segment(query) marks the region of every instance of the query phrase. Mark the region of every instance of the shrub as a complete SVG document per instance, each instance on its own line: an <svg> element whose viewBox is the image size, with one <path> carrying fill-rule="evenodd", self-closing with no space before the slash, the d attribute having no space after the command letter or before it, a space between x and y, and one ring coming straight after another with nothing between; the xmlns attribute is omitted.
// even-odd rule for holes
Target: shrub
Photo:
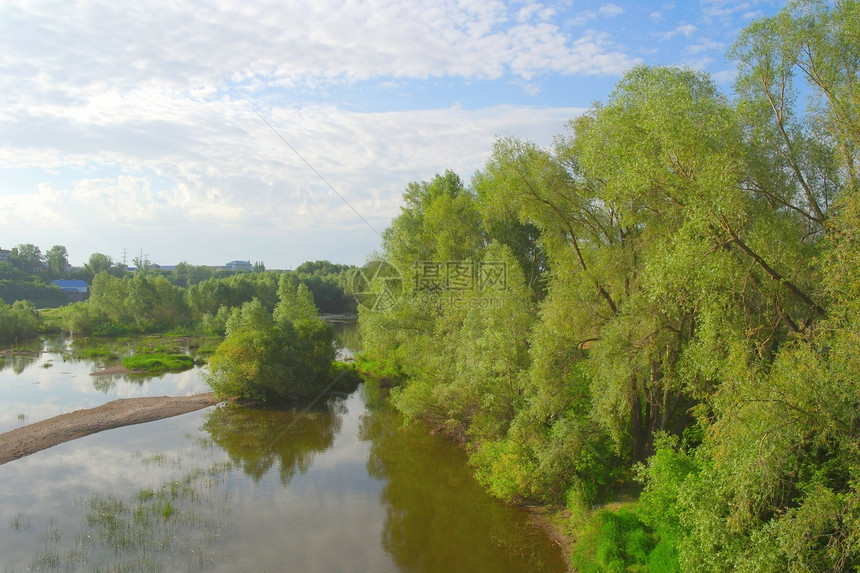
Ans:
<svg viewBox="0 0 860 573"><path fill-rule="evenodd" d="M613 573L657 571L648 567L649 556L657 544L649 528L642 523L634 512L624 509L615 512L604 510L593 514L583 531L572 552L571 561L575 568L582 573Z"/></svg>

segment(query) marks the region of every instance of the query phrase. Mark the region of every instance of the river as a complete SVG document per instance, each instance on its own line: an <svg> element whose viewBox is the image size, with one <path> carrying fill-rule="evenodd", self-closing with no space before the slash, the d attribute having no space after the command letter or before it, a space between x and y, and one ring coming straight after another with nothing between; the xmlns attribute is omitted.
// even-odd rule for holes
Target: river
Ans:
<svg viewBox="0 0 860 573"><path fill-rule="evenodd" d="M471 477L463 452L453 444L418 427L405 427L371 383L348 395L334 397L310 409L250 408L227 403L173 418L107 431L66 443L0 466L0 515L4 519L0 550L1 570L125 571L482 572L565 571L560 549L522 511L488 498ZM69 359L67 342L44 342L39 351L0 360L0 392L16 397L0 405L0 423L17 426L68 408L130 395L181 394L204 388L202 368L151 378L118 377L106 383L88 374L104 365L100 360Z"/></svg>

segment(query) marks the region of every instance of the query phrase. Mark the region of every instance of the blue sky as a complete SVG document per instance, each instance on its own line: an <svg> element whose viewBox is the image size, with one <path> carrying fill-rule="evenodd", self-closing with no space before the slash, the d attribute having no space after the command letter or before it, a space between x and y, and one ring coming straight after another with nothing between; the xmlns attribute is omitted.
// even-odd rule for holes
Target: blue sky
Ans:
<svg viewBox="0 0 860 573"><path fill-rule="evenodd" d="M361 264L380 244L378 233L398 214L405 185L453 168L467 183L488 158L495 137L513 135L548 147L570 119L609 95L624 71L639 63L687 66L708 72L729 95L736 65L725 57L734 38L751 20L776 13L786 2L772 1L703 0L686 2L502 2L490 0L370 0L297 2L290 0L146 0L133 4L101 0L22 1L0 7L0 248L33 242L45 251L57 243L67 246L72 264L83 264L94 251L121 260L125 248L130 258L143 251L155 263L222 264L234 259L262 261L270 268L290 268L308 259Z"/></svg>

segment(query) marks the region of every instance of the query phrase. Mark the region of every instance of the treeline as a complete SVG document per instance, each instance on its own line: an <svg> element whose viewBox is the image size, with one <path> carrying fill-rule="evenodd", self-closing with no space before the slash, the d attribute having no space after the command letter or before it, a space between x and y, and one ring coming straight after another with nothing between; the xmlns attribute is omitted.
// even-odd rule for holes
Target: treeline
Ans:
<svg viewBox="0 0 860 573"><path fill-rule="evenodd" d="M19 244L11 249L8 262L0 262L0 299L10 305L19 300L29 300L40 308L58 307L69 302L68 296L51 283L57 279L78 279L92 285L97 275L104 273L117 278L129 277L136 272L145 272L149 277L160 276L173 285L184 288L247 274L252 272L221 269L182 262L169 269L163 269L138 258L133 259L137 268L131 271L124 263L115 261L109 256L102 253L93 253L82 267L76 268L69 265L66 247L59 245L52 246L44 255L38 246L31 244ZM317 305L324 313L355 313L354 299L345 292L345 275L350 266L321 260L304 262L293 271L312 290ZM253 268L253 273L266 273L265 265L258 261ZM270 299L273 290L269 288Z"/></svg>
<svg viewBox="0 0 860 573"><path fill-rule="evenodd" d="M0 301L9 304L25 300L29 301L41 308L58 306L67 302L67 297L58 287L46 281L44 277L28 273L5 262L0 262Z"/></svg>
<svg viewBox="0 0 860 573"><path fill-rule="evenodd" d="M253 300L257 300L267 312L272 312L278 301L279 278L283 276L292 277L307 288L321 313L355 313L355 300L346 294L349 267L319 261L305 264L293 272L260 272L232 273L223 278L208 278L184 288L176 284L160 273L141 271L116 276L105 272L98 273L93 280L88 299L53 310L51 314L52 320L62 329L77 333L104 335L143 332L154 332L185 328L212 335L223 335L232 311Z"/></svg>
<svg viewBox="0 0 860 573"><path fill-rule="evenodd" d="M402 212L384 233L382 258L401 275L403 289L390 273L372 282L377 298L364 297L360 313L364 365L394 382L392 401L408 418L422 420L467 443L478 481L506 501L536 500L568 507L581 540L570 558L581 571L849 571L860 567L860 319L860 112L857 73L860 68L860 2L793 1L779 16L754 22L738 37L730 56L739 62L735 96L728 100L704 73L668 67L636 67L624 76L608 99L572 121L551 150L512 138L501 139L468 188L453 172L407 186ZM639 502L617 513L592 509L635 482L643 488Z"/></svg>

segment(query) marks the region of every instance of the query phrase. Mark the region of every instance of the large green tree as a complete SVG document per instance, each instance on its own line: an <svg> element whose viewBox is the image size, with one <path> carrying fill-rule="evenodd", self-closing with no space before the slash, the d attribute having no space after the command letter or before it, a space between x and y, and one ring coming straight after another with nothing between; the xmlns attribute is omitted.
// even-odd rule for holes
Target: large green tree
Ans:
<svg viewBox="0 0 860 573"><path fill-rule="evenodd" d="M312 399L329 389L332 383L332 363L335 357L334 337L331 325L317 317L311 294L304 285L296 284L283 277L279 291L281 298L273 314L256 298L233 310L226 326L226 337L212 356L208 383L218 395L266 401L291 401Z"/></svg>
<svg viewBox="0 0 860 573"><path fill-rule="evenodd" d="M794 232L809 258L805 261L777 257L793 244L776 234L769 247L750 247L770 264L760 282L770 277L776 302L771 305L787 335L772 335L761 344L751 329L731 360L722 360L721 385L708 395L709 414L703 444L694 451L666 449L650 465L646 504L657 515L678 515L680 562L688 570L853 571L860 564L857 491L858 437L857 346L858 225L857 123L860 3L793 2L777 16L754 23L742 34L733 51L740 63L738 111L744 123L748 175L743 188L764 203L783 220L794 220L806 233ZM785 269L802 263L806 279ZM661 471L671 465L687 468L684 473ZM729 247L743 249L739 231ZM693 459L694 465L676 463L678 459ZM797 108L809 96L807 109Z"/></svg>

